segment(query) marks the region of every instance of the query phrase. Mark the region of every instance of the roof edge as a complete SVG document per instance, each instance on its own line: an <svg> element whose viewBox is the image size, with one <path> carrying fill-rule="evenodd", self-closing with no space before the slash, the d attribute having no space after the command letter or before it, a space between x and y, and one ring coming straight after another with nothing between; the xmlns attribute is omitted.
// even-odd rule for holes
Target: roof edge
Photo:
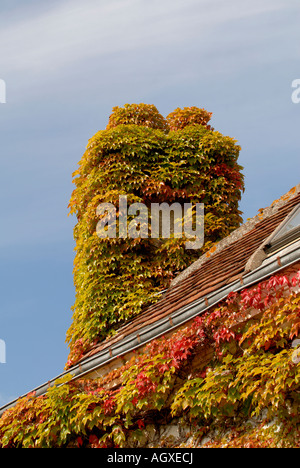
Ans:
<svg viewBox="0 0 300 468"><path fill-rule="evenodd" d="M174 287L181 281L185 279L201 267L206 261L243 237L247 233L251 231L255 226L263 220L272 216L283 206L300 193L300 184L298 184L277 200L274 200L270 206L259 210L258 214L252 218L246 219L248 220L228 236L217 243L208 251L204 254L202 256L174 278L170 285L170 289Z"/></svg>

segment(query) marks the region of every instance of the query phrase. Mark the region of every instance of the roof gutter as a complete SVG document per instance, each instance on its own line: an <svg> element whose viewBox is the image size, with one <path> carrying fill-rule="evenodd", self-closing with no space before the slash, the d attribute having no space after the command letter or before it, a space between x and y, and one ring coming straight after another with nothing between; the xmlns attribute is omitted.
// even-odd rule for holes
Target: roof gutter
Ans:
<svg viewBox="0 0 300 468"><path fill-rule="evenodd" d="M81 378L90 373L111 362L117 358L145 345L154 339L159 337L173 330L218 304L227 297L230 292L238 292L253 285L290 266L300 260L300 240L282 251L280 255L273 256L264 261L262 265L234 282L215 291L205 297L200 299L157 322L156 324L142 328L139 333L130 335L125 339L104 350L76 365L69 370L62 373L50 381L40 386L33 390L37 396L45 395L49 387L54 386L57 379L71 374L74 380ZM0 417L8 409L14 406L19 398L0 408Z"/></svg>

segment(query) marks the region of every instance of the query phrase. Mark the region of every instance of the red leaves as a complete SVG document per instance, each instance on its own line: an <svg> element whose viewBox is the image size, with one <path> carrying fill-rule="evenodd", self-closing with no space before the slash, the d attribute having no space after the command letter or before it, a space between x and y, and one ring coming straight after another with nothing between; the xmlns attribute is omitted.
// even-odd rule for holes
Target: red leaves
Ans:
<svg viewBox="0 0 300 468"><path fill-rule="evenodd" d="M292 329L290 335L290 340L293 340L293 338L298 337L300 333L300 320L299 320L293 324ZM299 316L300 314L300 310L299 308L298 315Z"/></svg>
<svg viewBox="0 0 300 468"><path fill-rule="evenodd" d="M83 441L82 437L78 437L77 440L77 444L78 448L82 447L83 443Z"/></svg>
<svg viewBox="0 0 300 468"><path fill-rule="evenodd" d="M279 297L284 294L284 291L292 287L296 287L299 283L300 276L298 271L291 279L286 275L275 275L263 282L258 285L258 286L251 289L246 289L241 292L241 304L244 309L249 308L254 308L260 310L270 306L278 296ZM230 300L228 302L230 305Z"/></svg>
<svg viewBox="0 0 300 468"><path fill-rule="evenodd" d="M173 344L173 346L170 353L172 358L173 358L172 365L176 368L178 368L181 362L182 361L186 360L191 354L191 350L194 346L194 340L190 338L183 337L182 339Z"/></svg>
<svg viewBox="0 0 300 468"><path fill-rule="evenodd" d="M229 181L234 184L237 188L241 189L243 185L243 178L239 171L230 167L226 164L222 163L223 164L216 165L211 171L219 177L222 176Z"/></svg>
<svg viewBox="0 0 300 468"><path fill-rule="evenodd" d="M235 336L234 332L225 327L220 327L217 332L215 332L213 336L214 338L214 339L218 345L223 342L229 342L230 340L235 338Z"/></svg>
<svg viewBox="0 0 300 468"><path fill-rule="evenodd" d="M211 168L211 172L212 176L223 177L226 179L227 183L236 187L239 189L243 189L243 177L239 170L239 166L231 167L224 163L221 163Z"/></svg>
<svg viewBox="0 0 300 468"><path fill-rule="evenodd" d="M77 339L75 343L73 349L72 355L68 360L66 364L66 368L70 368L72 366L82 358L86 349L86 345L83 340L84 339Z"/></svg>
<svg viewBox="0 0 300 468"><path fill-rule="evenodd" d="M268 340L265 344L264 346L264 350L267 351L272 347L273 343L273 342L272 340Z"/></svg>
<svg viewBox="0 0 300 468"><path fill-rule="evenodd" d="M139 394L139 399L143 398L150 393L155 391L156 389L156 385L151 379L149 376L147 376L145 372L140 372L142 373L139 373L135 381L135 385L138 390Z"/></svg>
<svg viewBox="0 0 300 468"><path fill-rule="evenodd" d="M101 446L101 445L97 436L93 434L92 433L89 437L88 442L88 446L91 448L100 448ZM80 435L76 440L76 444L78 448L82 448L84 444L84 442L83 438ZM87 443L87 439L85 442L86 443Z"/></svg>
<svg viewBox="0 0 300 468"><path fill-rule="evenodd" d="M143 420L139 419L137 422L139 429L143 429L145 426L145 424Z"/></svg>
<svg viewBox="0 0 300 468"><path fill-rule="evenodd" d="M241 292L241 303L245 308L249 308L253 307L260 310L263 308L262 298L261 285L258 285L257 288L251 289L245 289L245 290Z"/></svg>
<svg viewBox="0 0 300 468"><path fill-rule="evenodd" d="M170 370L170 365L166 363L163 364L158 366L158 370L160 374L164 374L162 373L166 372Z"/></svg>
<svg viewBox="0 0 300 468"><path fill-rule="evenodd" d="M44 441L44 431L42 442L36 435L41 425L51 424L55 430L50 431L47 440L50 446L103 447L122 446L125 437L132 431L137 432L145 427L147 411L166 409L177 389L186 368L189 373L192 366L185 366L197 352L201 357L201 348L204 344L204 355L208 349L212 351L211 360L201 364L197 369L195 391L199 392L199 385L206 385L213 376L215 358L219 356L223 372L215 372L218 379L208 392L215 409L215 400L222 407L225 398L240 398L232 386L228 393L226 387L237 364L249 380L246 385L241 377L240 384L246 396L250 394L251 386L264 375L268 375L262 382L270 381L268 367L273 359L274 379L280 386L280 390L289 392L292 385L299 386L297 367L291 362L290 341L300 333L300 296L298 288L300 276L298 272L290 275L276 275L250 289L237 293L231 293L219 307L196 318L191 325L177 331L169 337L163 337L148 344L143 352L137 352L132 360L118 370L111 371L105 378L98 381L84 380L70 381L62 386L57 387L52 399L47 395L37 398L34 394L30 394L2 416L0 427L0 444L14 447L14 437L20 437L20 446L31 433L30 445L36 446ZM265 392L265 384L255 387L257 402L271 394ZM263 310L247 323L254 308L263 306ZM188 411L179 398L178 403L178 412ZM118 390L110 390L118 378L119 384ZM290 372L287 379L280 371ZM66 420L68 431L63 438ZM192 370L190 380L195 375Z"/></svg>
<svg viewBox="0 0 300 468"><path fill-rule="evenodd" d="M296 275L292 278L291 282L293 287L297 287L295 286L300 285L300 270L299 270Z"/></svg>
<svg viewBox="0 0 300 468"><path fill-rule="evenodd" d="M92 448L99 448L100 446L98 437L92 434L92 435L89 436L89 444L91 447Z"/></svg>
<svg viewBox="0 0 300 468"><path fill-rule="evenodd" d="M264 306L267 307L269 306L272 301L272 296L268 294L267 294L265 298L264 299Z"/></svg>
<svg viewBox="0 0 300 468"><path fill-rule="evenodd" d="M228 295L226 300L227 304L233 304L235 302L238 297L238 293L234 292L230 292Z"/></svg>
<svg viewBox="0 0 300 468"><path fill-rule="evenodd" d="M291 322L291 336L297 336L300 331L300 321L297 317L298 312L300 317L300 311L293 305L293 310L288 307L289 298L293 292L292 288L297 287L300 283L300 272L292 274L274 275L265 281L252 288L244 289L240 293L232 292L226 298L226 305L219 307L209 314L209 312L195 319L194 324L196 328L196 334L204 339L209 338L215 342L217 352L221 357L220 349L220 345L228 343L232 340L236 340L239 342L242 336L239 332L235 333L232 328L238 323L242 323L256 313L270 310L276 312L276 304L279 303L281 308L286 302L287 308L287 316L286 321L288 321L288 312ZM266 340L264 349L267 351L274 344L272 340Z"/></svg>
<svg viewBox="0 0 300 468"><path fill-rule="evenodd" d="M278 287L291 287L291 282L294 283L293 285L296 286L298 281L299 272L294 276L292 277L291 281L289 279L287 275L283 275L273 276L268 280L266 282L262 283L265 288L270 291L270 290L275 289Z"/></svg>
<svg viewBox="0 0 300 468"><path fill-rule="evenodd" d="M116 400L115 402L114 396L109 396L104 402L104 410L106 415L112 413L116 405Z"/></svg>

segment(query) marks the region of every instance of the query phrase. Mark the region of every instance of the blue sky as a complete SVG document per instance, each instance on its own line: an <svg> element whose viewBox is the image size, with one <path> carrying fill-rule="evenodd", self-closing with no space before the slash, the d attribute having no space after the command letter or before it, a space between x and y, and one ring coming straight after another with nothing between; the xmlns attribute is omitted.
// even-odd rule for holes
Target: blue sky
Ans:
<svg viewBox="0 0 300 468"><path fill-rule="evenodd" d="M246 190L240 205L245 219L254 216L259 208L267 206L299 182L299 128L300 106L291 101L293 79L300 78L299 1L294 0L86 0L27 0L0 0L0 79L5 80L7 88L7 104L0 104L1 210L0 255L1 296L0 315L0 338L6 342L7 362L0 365L0 406L56 376L63 370L68 354L65 336L71 321L71 309L75 296L72 273L74 253L73 230L75 219L68 217L67 205L73 188L71 177L90 137L106 125L113 106L143 102L155 105L165 116L177 107L198 106L213 112L212 125L222 133L236 138L242 147L240 162L244 167Z"/></svg>

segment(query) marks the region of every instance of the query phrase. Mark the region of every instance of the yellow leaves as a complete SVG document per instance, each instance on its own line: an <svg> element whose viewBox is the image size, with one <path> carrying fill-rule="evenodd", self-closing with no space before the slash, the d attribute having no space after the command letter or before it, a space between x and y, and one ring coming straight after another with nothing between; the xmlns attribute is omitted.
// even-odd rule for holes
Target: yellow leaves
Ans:
<svg viewBox="0 0 300 468"><path fill-rule="evenodd" d="M140 104L125 104L124 109L117 106L113 108L113 112L109 118L109 122L106 129L114 128L120 125L137 125L144 126L150 128L156 129L160 129L164 131L168 131L168 125L162 115L160 114L155 106L142 103Z"/></svg>
<svg viewBox="0 0 300 468"><path fill-rule="evenodd" d="M241 406L247 406L251 400L251 415L258 415L265 407L271 411L283 404L287 392L297 387L300 378L298 369L294 369L290 364L291 353L285 350L277 355L262 353L250 356L246 356L236 359L230 358L230 371L228 367L228 361L209 371L205 379L194 379L185 383L176 396L172 405L172 416L190 408L190 414L195 417L208 419L212 417L224 417L229 412L241 411Z"/></svg>
<svg viewBox="0 0 300 468"><path fill-rule="evenodd" d="M277 298L275 297L273 301L264 311L261 320L255 322L253 325L249 326L247 331L243 335L240 340L240 345L243 345L249 342L251 343L249 351L254 352L262 349L266 349L271 346L276 346L279 348L284 348L287 342L288 342L295 336L297 336L300 329L300 320L298 315L300 310L300 293L296 293L292 292L292 293Z"/></svg>
<svg viewBox="0 0 300 468"><path fill-rule="evenodd" d="M215 364L207 371L204 379L194 379L187 381L177 394L172 405L172 416L178 415L183 410L199 420L205 419L208 423L211 418L223 418L244 414L254 417L260 415L262 411L267 410L269 415L276 414L285 417L286 411L286 401L290 394L298 391L300 380L300 365L293 364L293 356L294 350L287 347L294 322L298 323L299 305L299 293L293 293L280 296L257 318L255 323L240 330L239 345L251 341L242 355L236 350L238 357L233 356L228 350L224 352L219 364ZM224 309L222 313L218 315L218 320L224 324L234 315ZM202 324L211 323L212 313ZM237 298L228 302L236 308Z"/></svg>
<svg viewBox="0 0 300 468"><path fill-rule="evenodd" d="M183 109L178 108L168 115L166 119L171 131L176 131L184 129L187 125L201 125L210 129L211 127L207 125L211 118L212 114L204 109L200 109L196 107L186 107Z"/></svg>
<svg viewBox="0 0 300 468"><path fill-rule="evenodd" d="M0 446L49 447L71 446L79 438L81 444L88 444L90 439L106 446L125 446L128 439L144 427L146 416L163 411L163 416L184 417L202 425L216 427L226 433L231 424L237 430L237 421L247 426L245 439L232 433L233 439L227 438L226 443L238 443L250 446L265 445L271 432L276 441L286 445L291 444L289 437L298 437L299 416L298 412L299 404L300 365L293 362L294 349L288 341L289 334L298 318L299 310L299 292L276 297L276 301L265 308L248 329L244 321L241 325L235 347L230 348L225 344L220 355L215 348L213 358L206 368L193 368L193 355L201 353L203 342L199 340L199 332L205 328L207 344L211 345L209 327L214 331L221 327L233 325L239 313L240 299L238 294L230 297L226 304L203 317L198 317L193 324L167 338L150 342L144 351L136 354L127 364L98 381L73 381L71 375L57 382L42 399L31 395L19 401L16 407L4 414L0 421ZM251 423L264 415L264 428L252 434L249 428L249 417ZM244 352L239 344L248 340L253 340ZM276 420L276 426L273 433L267 423ZM272 338L272 346L265 350L265 344ZM115 389L110 391L112 382L117 382Z"/></svg>
<svg viewBox="0 0 300 468"><path fill-rule="evenodd" d="M106 130L100 130L89 142L86 151L73 175L76 188L73 192L69 206L72 214L76 214L78 221L74 229L74 237L76 241L76 256L74 262L74 282L76 290L76 300L74 306L73 322L67 335L70 346L70 362L75 363L78 358L78 340L82 339L87 350L90 343L104 339L122 324L136 316L146 307L156 301L155 293L168 287L176 272L184 270L217 241L229 234L242 222L237 206L244 180L236 162L240 149L235 140L211 129L208 125L211 114L203 109L191 108L177 109L164 120L154 105L138 104L127 104L122 108L115 106ZM99 221L95 210L100 203L111 203L118 207L119 194L128 195L128 203L141 202L148 206L152 203L205 203L205 244L201 250L192 252L185 249L184 239L127 239L99 239L96 234L96 227ZM169 132L167 120L174 131Z"/></svg>

